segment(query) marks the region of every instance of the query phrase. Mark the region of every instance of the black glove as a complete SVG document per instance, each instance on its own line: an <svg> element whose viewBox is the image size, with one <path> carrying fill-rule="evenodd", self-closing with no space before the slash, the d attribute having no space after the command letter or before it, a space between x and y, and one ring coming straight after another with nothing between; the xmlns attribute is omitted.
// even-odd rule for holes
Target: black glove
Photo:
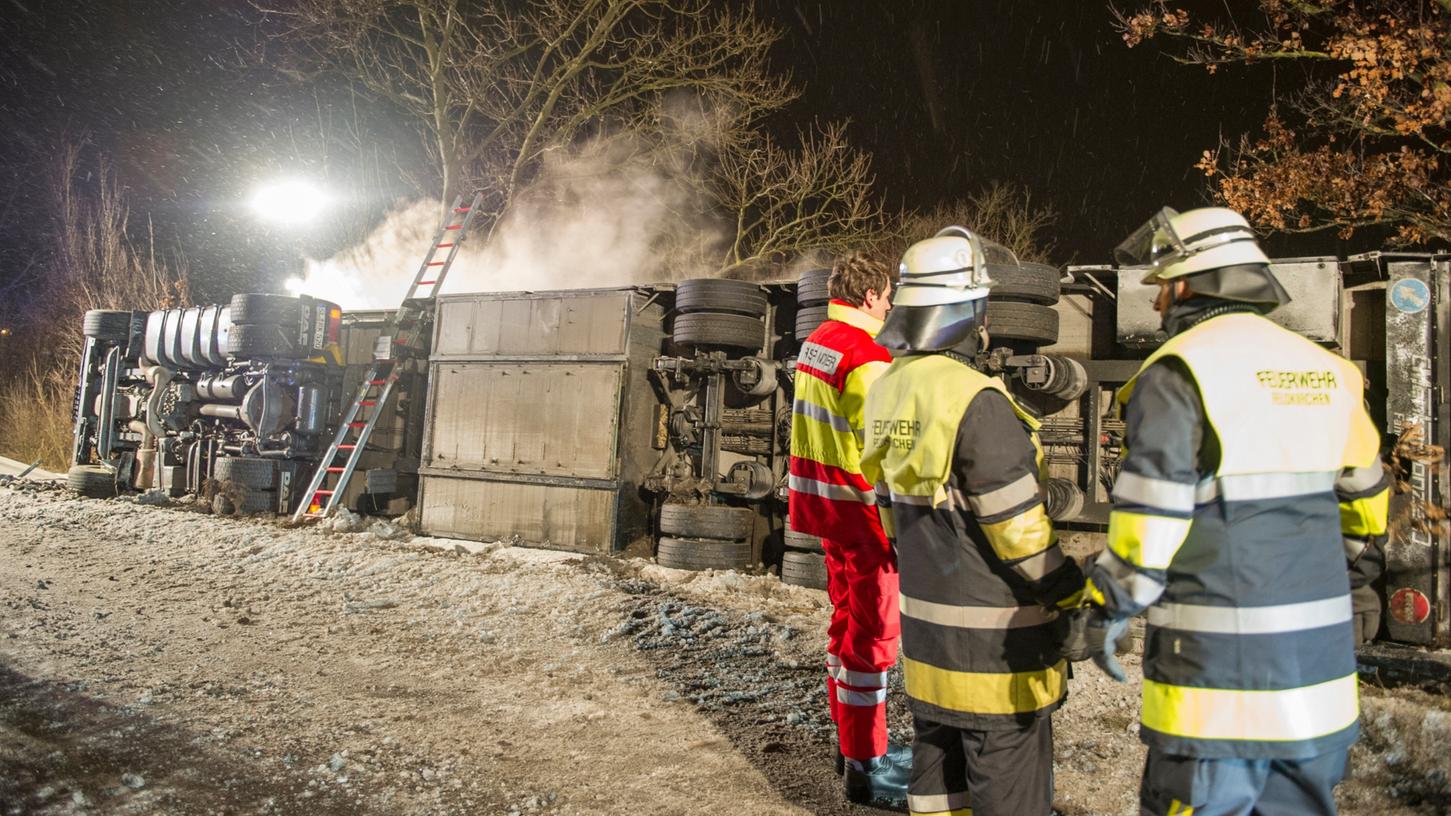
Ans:
<svg viewBox="0 0 1451 816"><path fill-rule="evenodd" d="M1090 659L1093 655L1087 637L1087 628L1088 622L1093 613L1091 608L1083 607L1063 613L1066 620L1066 629L1061 646L1062 657L1070 662L1080 662Z"/></svg>
<svg viewBox="0 0 1451 816"><path fill-rule="evenodd" d="M1118 641L1128 630L1129 618L1110 619L1101 608L1092 607L1085 626L1085 639L1090 656L1096 665L1106 674L1117 682L1126 682L1126 676L1116 657Z"/></svg>

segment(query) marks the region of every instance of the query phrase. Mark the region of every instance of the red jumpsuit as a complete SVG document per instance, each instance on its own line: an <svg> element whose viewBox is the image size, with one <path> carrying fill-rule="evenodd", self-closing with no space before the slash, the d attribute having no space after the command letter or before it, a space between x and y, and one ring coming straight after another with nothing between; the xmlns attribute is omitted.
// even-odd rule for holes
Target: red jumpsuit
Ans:
<svg viewBox="0 0 1451 816"><path fill-rule="evenodd" d="M880 523L873 486L862 476L860 462L864 435L863 412L867 388L890 364L890 354L873 340L882 322L841 300L832 300L827 319L804 342L796 365L789 483L791 528L823 539L833 613L828 631L827 684L831 714L838 727L841 751L847 758L861 761L885 755L887 747L885 707L887 672L896 660L900 633L897 570L894 555Z"/></svg>

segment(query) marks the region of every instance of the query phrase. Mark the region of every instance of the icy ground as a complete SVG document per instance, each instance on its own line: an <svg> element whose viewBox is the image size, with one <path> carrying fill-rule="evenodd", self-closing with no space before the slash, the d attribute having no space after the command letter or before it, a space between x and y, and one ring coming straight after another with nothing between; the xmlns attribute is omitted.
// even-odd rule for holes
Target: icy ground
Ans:
<svg viewBox="0 0 1451 816"><path fill-rule="evenodd" d="M825 594L781 584L771 576L684 573L641 562L407 536L393 525L338 523L326 529L288 529L275 523L217 518L182 506L76 499L58 488L18 482L0 488L0 814L631 814L862 814L876 812L843 804L830 768L831 736L821 692ZM1451 811L1450 707L1439 695L1369 688L1365 697L1365 732L1340 796L1345 814L1433 814ZM1134 686L1115 686L1087 667L1073 680L1068 705L1056 718L1058 807L1067 815L1133 814L1143 753L1133 731L1138 702ZM903 736L911 729L897 705L892 728Z"/></svg>

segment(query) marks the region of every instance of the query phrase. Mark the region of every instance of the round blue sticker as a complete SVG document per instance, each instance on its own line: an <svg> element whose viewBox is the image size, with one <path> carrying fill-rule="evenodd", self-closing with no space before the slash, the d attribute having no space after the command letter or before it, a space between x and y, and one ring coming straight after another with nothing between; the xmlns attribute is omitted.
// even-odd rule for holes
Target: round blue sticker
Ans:
<svg viewBox="0 0 1451 816"><path fill-rule="evenodd" d="M1393 306L1399 311L1410 314L1421 312L1429 306L1430 294L1427 284L1419 279L1409 278L1404 278L1393 283L1390 289L1389 298Z"/></svg>

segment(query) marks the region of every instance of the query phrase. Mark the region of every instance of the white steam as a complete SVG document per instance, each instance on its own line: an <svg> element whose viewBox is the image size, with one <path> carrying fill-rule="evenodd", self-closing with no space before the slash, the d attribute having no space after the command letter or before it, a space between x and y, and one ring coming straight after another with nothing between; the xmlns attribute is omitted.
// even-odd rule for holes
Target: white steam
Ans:
<svg viewBox="0 0 1451 816"><path fill-rule="evenodd" d="M714 124L697 111L660 117L667 139L649 145L628 134L596 139L573 151L558 150L547 156L531 185L517 196L487 244L480 229L464 243L449 273L442 293L586 288L672 281L715 274L727 235L711 206L698 168L708 151ZM337 302L347 309L390 308L401 302L440 224L437 201L419 201L396 209L361 244L325 260L309 260L300 291Z"/></svg>

